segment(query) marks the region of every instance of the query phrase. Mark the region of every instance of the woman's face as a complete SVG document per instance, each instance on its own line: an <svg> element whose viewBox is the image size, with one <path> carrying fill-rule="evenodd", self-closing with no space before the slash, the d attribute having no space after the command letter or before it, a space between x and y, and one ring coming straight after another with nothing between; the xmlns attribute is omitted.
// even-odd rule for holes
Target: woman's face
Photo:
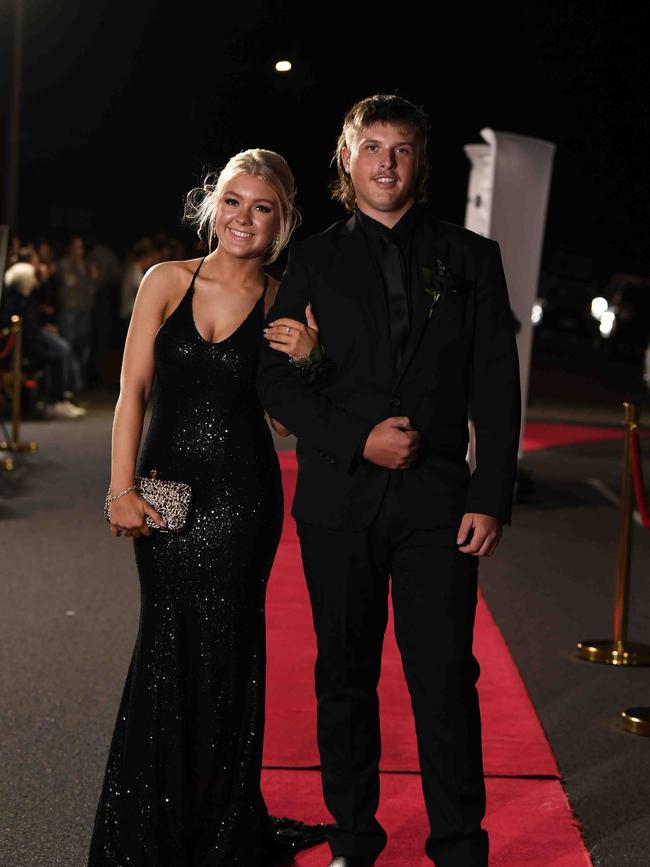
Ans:
<svg viewBox="0 0 650 867"><path fill-rule="evenodd" d="M239 258L252 258L264 256L267 248L280 229L280 214L277 198L273 190L262 178L249 174L240 174L230 179L225 185L217 208L214 229L220 244L228 253Z"/></svg>

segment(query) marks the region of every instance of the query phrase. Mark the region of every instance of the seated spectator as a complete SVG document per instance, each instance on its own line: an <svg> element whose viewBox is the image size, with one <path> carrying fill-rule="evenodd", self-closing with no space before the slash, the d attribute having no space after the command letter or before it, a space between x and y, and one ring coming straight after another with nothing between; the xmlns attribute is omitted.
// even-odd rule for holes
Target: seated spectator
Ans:
<svg viewBox="0 0 650 867"><path fill-rule="evenodd" d="M22 318L23 355L38 365L42 365L45 371L45 390L46 414L48 418L73 419L82 417L88 411L73 404L74 390L79 387L80 377L79 368L69 343L59 334L57 326L47 320L35 291L38 286L37 265L33 251L24 247L17 256L18 260L6 272L0 321L7 325L13 315L18 315Z"/></svg>

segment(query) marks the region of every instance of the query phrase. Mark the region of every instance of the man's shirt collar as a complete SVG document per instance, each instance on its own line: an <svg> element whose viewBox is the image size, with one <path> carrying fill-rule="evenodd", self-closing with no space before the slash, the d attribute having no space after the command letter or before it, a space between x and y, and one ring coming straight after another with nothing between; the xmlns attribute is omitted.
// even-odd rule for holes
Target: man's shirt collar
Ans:
<svg viewBox="0 0 650 867"><path fill-rule="evenodd" d="M421 207L417 200L402 216L394 226L390 228L366 214L357 207L355 212L359 221L364 229L367 229L378 235L388 238L397 239L403 244L409 239L418 217Z"/></svg>

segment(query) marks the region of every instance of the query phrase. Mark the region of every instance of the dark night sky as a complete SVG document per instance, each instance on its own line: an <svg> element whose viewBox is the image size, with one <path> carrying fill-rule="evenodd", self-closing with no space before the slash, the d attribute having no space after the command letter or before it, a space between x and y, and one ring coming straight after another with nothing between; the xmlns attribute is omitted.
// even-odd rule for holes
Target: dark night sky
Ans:
<svg viewBox="0 0 650 867"><path fill-rule="evenodd" d="M593 258L597 279L619 270L650 272L648 144L650 139L649 13L643 9L625 13L622 3L531 1L512 8L516 11L474 10L469 4L427 5L433 20L425 28L414 4L397 3L387 7L269 2L213 4L208 11L194 3L163 4L154 0L60 0L26 0L25 61L23 89L19 226L23 234L62 237L75 228L107 239L122 249L140 236L162 227L178 235L183 193L197 182L204 166L219 168L236 150L258 145L283 152L297 179L305 232L317 231L345 214L328 200L327 185L334 175L329 163L345 110L355 99L379 91L396 92L424 106L431 118L432 200L440 217L462 223L469 166L461 145L477 140L482 126L545 138L558 144L548 218L546 255L559 248ZM12 19L10 2L0 14L2 49L2 106L7 109ZM274 72L272 63L287 55L295 69L286 77Z"/></svg>

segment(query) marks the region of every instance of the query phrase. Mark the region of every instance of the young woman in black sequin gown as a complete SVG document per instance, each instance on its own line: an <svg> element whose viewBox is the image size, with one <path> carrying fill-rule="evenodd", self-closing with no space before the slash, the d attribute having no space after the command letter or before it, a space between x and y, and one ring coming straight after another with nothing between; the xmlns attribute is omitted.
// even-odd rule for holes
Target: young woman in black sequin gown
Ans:
<svg viewBox="0 0 650 867"><path fill-rule="evenodd" d="M133 537L141 590L141 610L139 630L118 713L90 845L89 867L251 867L274 862L277 854L322 841L322 827L269 819L260 790L264 713L265 659L265 590L282 527L283 501L280 470L272 438L256 393L255 378L265 316L278 285L263 273L263 265L275 259L287 242L295 222L293 178L284 160L275 153L256 149L234 156L213 185L208 185L194 205L194 221L220 243L205 259L163 263L149 270L139 289L124 353L120 392L113 425L111 533ZM159 515L132 489L135 475L147 475L154 468L160 478L190 484L193 498L188 525L180 534L151 531L144 522L147 514L159 523ZM137 459L144 413L151 391L153 399L151 422Z"/></svg>

